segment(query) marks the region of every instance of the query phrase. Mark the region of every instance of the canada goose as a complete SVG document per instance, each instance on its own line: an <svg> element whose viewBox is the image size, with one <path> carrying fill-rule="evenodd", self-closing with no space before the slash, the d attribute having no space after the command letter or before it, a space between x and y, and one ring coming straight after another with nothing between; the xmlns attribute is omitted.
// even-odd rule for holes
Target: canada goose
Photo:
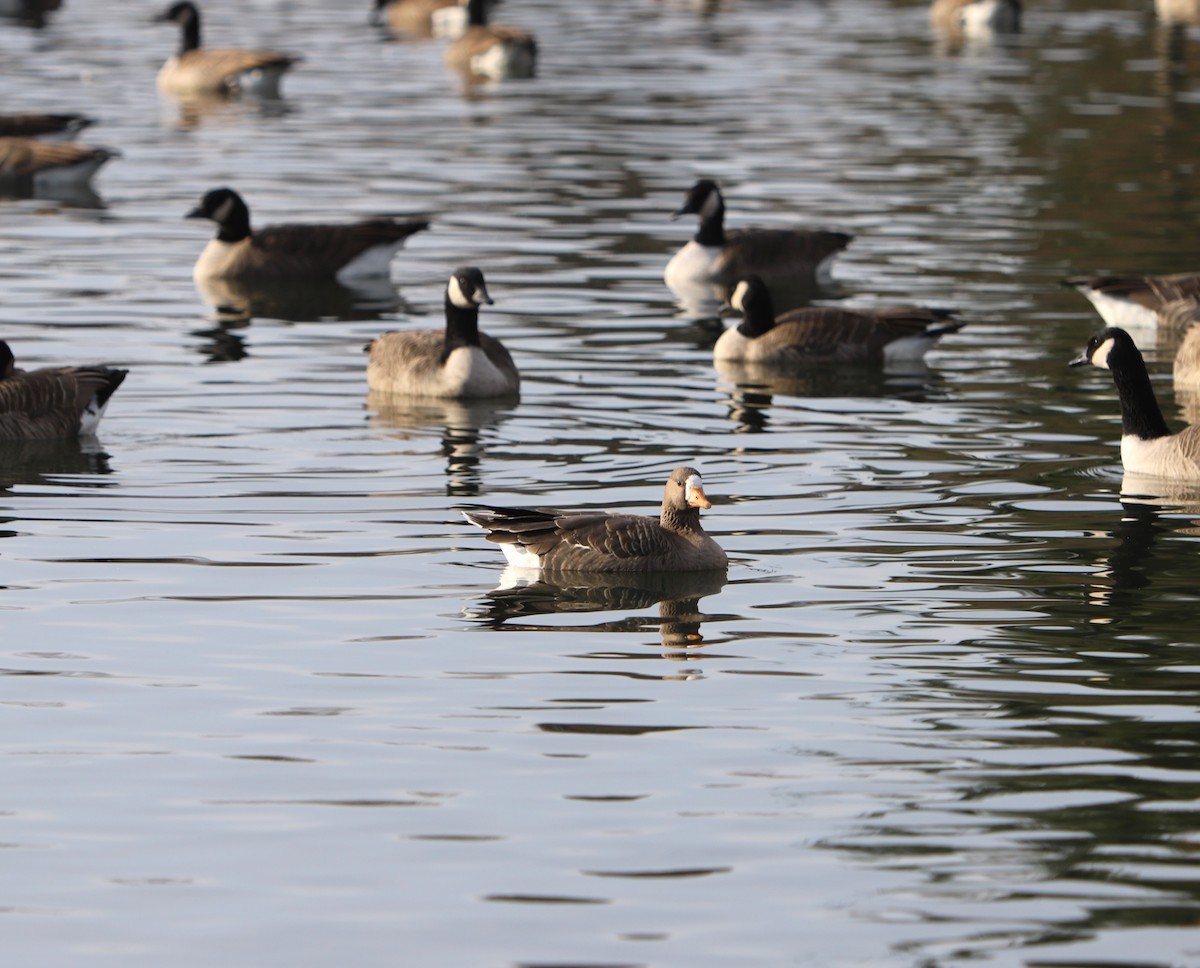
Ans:
<svg viewBox="0 0 1200 968"><path fill-rule="evenodd" d="M474 267L459 267L451 276L445 292L445 330L396 331L383 334L364 347L370 355L367 370L368 387L375 392L416 397L475 398L514 396L519 392L519 374L508 352L499 341L478 330L479 305L492 303L481 271Z"/></svg>
<svg viewBox="0 0 1200 968"><path fill-rule="evenodd" d="M218 223L217 234L207 245L195 264L193 276L198 283L211 278L234 278L248 282L261 281L335 279L342 281L374 275L386 275L393 256L410 236L428 227L428 220L399 221L381 218L346 224L287 224L251 231L248 207L233 189L221 188L206 192L198 206L186 214L185 218L206 218Z"/></svg>
<svg viewBox="0 0 1200 968"><path fill-rule="evenodd" d="M516 26L488 24L486 0L460 0L467 12L467 26L461 35L447 46L444 57L447 64L455 70L470 76L493 80L533 77L535 71L537 51L536 42L530 33Z"/></svg>
<svg viewBox="0 0 1200 968"><path fill-rule="evenodd" d="M991 40L997 35L1018 33L1021 29L1022 0L933 0L930 10L930 18L935 28L948 39Z"/></svg>
<svg viewBox="0 0 1200 968"><path fill-rule="evenodd" d="M1171 323L1179 328L1188 327L1176 353L1173 370L1174 381L1177 388L1181 387L1200 388L1200 324L1200 300L1180 300L1166 306L1159 315L1169 317Z"/></svg>
<svg viewBox="0 0 1200 968"><path fill-rule="evenodd" d="M22 137L27 138L40 137L49 140L71 140L83 129L94 123L93 119L77 113L19 113L15 114L0 114L0 137Z"/></svg>
<svg viewBox="0 0 1200 968"><path fill-rule="evenodd" d="M856 310L833 307L797 308L775 318L770 292L758 277L751 275L737 282L729 304L744 315L741 322L723 332L714 348L714 359L788 366L802 366L825 363L868 364L919 360L934 342L943 335L962 329L963 322L945 322L954 315L949 311L919 308L892 308L876 310Z"/></svg>
<svg viewBox="0 0 1200 968"><path fill-rule="evenodd" d="M1118 392L1122 417L1121 457L1126 473L1200 483L1200 426L1190 425L1174 435L1168 428L1156 399L1143 357L1128 333L1118 327L1108 327L1090 338L1084 351L1070 361L1071 367L1089 363L1110 370Z"/></svg>
<svg viewBox="0 0 1200 968"><path fill-rule="evenodd" d="M675 254L664 269L664 280L671 289L680 291L696 284L715 283L730 287L739 279L754 273L770 280L776 277L792 278L799 274L822 276L830 259L847 246L852 237L839 232L798 229L776 229L754 228L725 231L724 226L725 207L722 194L716 182L710 179L701 179L692 186L680 208L673 215L695 214L699 216L699 228L694 238Z"/></svg>
<svg viewBox="0 0 1200 968"><path fill-rule="evenodd" d="M418 37L440 37L450 39L460 37L467 27L467 10L458 0L376 0L371 19L376 25L385 26L394 34ZM500 0L489 0L494 4Z"/></svg>
<svg viewBox="0 0 1200 968"><path fill-rule="evenodd" d="M94 433L112 395L126 378L127 370L99 366L77 366L48 368L26 371L16 368L13 355L7 343L0 339L0 440L53 439Z"/></svg>
<svg viewBox="0 0 1200 968"><path fill-rule="evenodd" d="M159 22L174 22L181 27L181 43L178 54L165 62L158 75L157 81L160 91L177 95L229 94L252 93L267 97L278 97L282 74L298 62L298 58L274 51L238 48L201 49L200 14L194 4L186 0L174 4L154 19Z"/></svg>
<svg viewBox="0 0 1200 968"><path fill-rule="evenodd" d="M14 191L21 194L59 188L73 188L86 185L97 169L111 158L119 156L119 152L105 148L84 146L67 143L55 144L24 137L0 137L0 190Z"/></svg>
<svg viewBox="0 0 1200 968"><path fill-rule="evenodd" d="M592 511L575 511L541 508L468 507L461 509L467 520L488 532L487 539L500 545L510 565L522 568L538 568L545 572L676 572L724 569L728 564L727 555L701 527L699 510L712 507L703 489L700 473L690 466L676 467L666 483L659 517Z"/></svg>
<svg viewBox="0 0 1200 968"><path fill-rule="evenodd" d="M1076 289L1089 299L1100 315L1109 326L1139 329L1158 326L1163 321L1157 312L1166 304L1181 299L1200 299L1200 271L1160 276L1104 276L1067 278L1062 284Z"/></svg>
<svg viewBox="0 0 1200 968"><path fill-rule="evenodd" d="M46 22L46 14L58 10L61 6L61 0L0 0L0 17L7 17L16 18L19 23L34 27L43 27Z"/></svg>
<svg viewBox="0 0 1200 968"><path fill-rule="evenodd" d="M1156 0L1156 9L1158 17L1166 24L1200 24L1200 0Z"/></svg>

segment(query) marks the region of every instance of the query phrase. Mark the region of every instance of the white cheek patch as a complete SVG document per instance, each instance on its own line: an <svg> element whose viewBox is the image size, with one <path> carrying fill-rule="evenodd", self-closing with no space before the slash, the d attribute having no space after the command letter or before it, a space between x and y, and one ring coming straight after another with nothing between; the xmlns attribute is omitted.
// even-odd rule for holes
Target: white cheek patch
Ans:
<svg viewBox="0 0 1200 968"><path fill-rule="evenodd" d="M1096 366L1105 369L1109 369L1108 358L1114 346L1114 340L1109 338L1099 345L1091 357L1091 362Z"/></svg>
<svg viewBox="0 0 1200 968"><path fill-rule="evenodd" d="M733 309L737 311L743 311L744 308L743 303L744 297L749 287L745 281L741 281L737 285L730 299L730 304Z"/></svg>
<svg viewBox="0 0 1200 968"><path fill-rule="evenodd" d="M449 283L448 289L448 293L451 303L457 307L466 309L475 307L477 304L464 293L459 280L457 276L452 276Z"/></svg>
<svg viewBox="0 0 1200 968"><path fill-rule="evenodd" d="M226 221L232 213L234 203L232 198L226 198L212 215L212 219L219 223Z"/></svg>
<svg viewBox="0 0 1200 968"><path fill-rule="evenodd" d="M717 190L710 191L701 207L699 214L702 220L707 220L713 217L719 212L721 205L720 195Z"/></svg>

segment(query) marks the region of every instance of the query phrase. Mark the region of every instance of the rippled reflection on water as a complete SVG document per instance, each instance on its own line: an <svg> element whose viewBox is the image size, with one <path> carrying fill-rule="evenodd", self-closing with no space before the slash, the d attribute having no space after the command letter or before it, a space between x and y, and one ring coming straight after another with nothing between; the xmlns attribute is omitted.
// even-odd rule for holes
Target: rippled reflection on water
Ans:
<svg viewBox="0 0 1200 968"><path fill-rule="evenodd" d="M537 27L544 58L535 81L464 90L433 43L385 41L358 11L266 0L209 14L205 38L295 50L306 57L278 104L160 102L152 74L174 44L148 16L72 0L40 31L0 21L6 108L80 110L101 118L85 139L123 150L95 179L101 209L25 199L0 203L0 332L26 365L104 359L132 370L93 444L0 446L0 555L3 893L7 948L19 962L269 966L310 962L315 945L361 963L484 964L1183 964L1195 961L1196 502L1120 503L1119 414L1108 374L1065 368L1097 322L1083 299L1056 286L1065 274L1195 270L1200 36L1162 33L1141 2L1030 4L1027 33L1010 46L947 51L931 39L923 3L622 0L593 6L510 0L503 17ZM723 180L731 224L818 225L854 233L824 300L954 307L969 326L941 342L918 372L747 374L712 367L712 321L682 319L660 273L693 227L669 219L687 185L705 174ZM685 460L699 465L717 505L704 520L732 556L727 581L568 586L520 582L452 505L479 501L653 510L666 471ZM197 292L189 271L208 234L181 217L206 188L236 185L259 223L429 212L434 226L409 242L383 291ZM438 325L447 270L463 263L483 266L494 299L481 324L506 342L525 377L519 404L396 403L367 396L362 346L385 329ZM1169 336L1147 350L1168 418L1175 419Z"/></svg>

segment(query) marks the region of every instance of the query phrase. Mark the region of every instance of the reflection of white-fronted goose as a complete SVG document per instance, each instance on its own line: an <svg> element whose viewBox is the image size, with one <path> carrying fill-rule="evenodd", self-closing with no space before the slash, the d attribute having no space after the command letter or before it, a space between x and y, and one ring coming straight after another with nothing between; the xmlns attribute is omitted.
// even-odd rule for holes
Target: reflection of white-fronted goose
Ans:
<svg viewBox="0 0 1200 968"><path fill-rule="evenodd" d="M1158 276L1105 276L1069 278L1063 281L1063 285L1075 288L1090 300L1100 315L1109 326L1137 329L1156 326L1163 322L1158 316L1159 310L1167 304L1182 299L1200 299L1200 271Z"/></svg>
<svg viewBox="0 0 1200 968"><path fill-rule="evenodd" d="M792 310L775 318L770 292L758 277L750 276L738 281L730 300L732 307L744 314L741 323L726 330L714 346L714 359L796 367L824 363L871 364L919 360L940 336L959 330L964 323L951 321L949 311L920 308L893 308L874 310L856 310L833 307L811 307Z"/></svg>
<svg viewBox="0 0 1200 968"><path fill-rule="evenodd" d="M77 113L13 113L0 115L0 137L43 138L50 140L69 140L75 137L81 130L94 123L92 119Z"/></svg>
<svg viewBox="0 0 1200 968"><path fill-rule="evenodd" d="M536 66L537 46L533 37L527 30L509 25L488 23L487 0L461 0L467 11L467 24L463 33L448 45L445 52L445 61L452 68L466 75L494 80L533 77Z"/></svg>
<svg viewBox="0 0 1200 968"><path fill-rule="evenodd" d="M1091 337L1083 351L1069 363L1072 367L1089 363L1110 371L1118 392L1122 418L1121 456L1125 472L1153 477L1200 483L1200 425L1190 425L1173 435L1162 416L1142 354L1124 329L1109 327Z"/></svg>
<svg viewBox="0 0 1200 968"><path fill-rule="evenodd" d="M790 279L798 275L820 276L825 273L829 261L852 240L844 233L818 230L751 228L728 230L724 228L725 207L721 192L715 180L703 179L696 182L689 191L683 204L673 215L696 214L699 218L699 228L692 240L674 255L665 268L664 280L671 289L680 290L698 284L713 283L731 286L746 275L755 274L770 280L779 278Z"/></svg>
<svg viewBox="0 0 1200 968"><path fill-rule="evenodd" d="M157 81L159 89L167 93L179 95L206 95L251 93L270 97L277 96L282 75L298 61L295 57L270 50L235 48L201 48L200 14L194 4L185 0L173 4L155 19L159 22L175 22L181 29L181 45L178 53L166 61L160 70Z"/></svg>
<svg viewBox="0 0 1200 968"><path fill-rule="evenodd" d="M989 40L1000 34L1012 34L1021 31L1022 0L933 0L930 9L931 22L937 30L950 40Z"/></svg>
<svg viewBox="0 0 1200 968"><path fill-rule="evenodd" d="M545 572L667 572L700 571L727 568L728 558L718 544L701 528L700 509L710 508L698 471L686 466L675 469L666 483L659 517L591 511L578 511L537 508L468 507L462 510L468 521L488 531L488 540L499 544L510 564L524 568L539 568Z"/></svg>
<svg viewBox="0 0 1200 968"><path fill-rule="evenodd" d="M7 343L0 339L0 440L43 439L62 438L94 433L111 397L125 378L127 371L100 366L79 366L48 368L26 371L16 368L13 355Z"/></svg>
<svg viewBox="0 0 1200 968"><path fill-rule="evenodd" d="M27 192L57 188L85 186L98 168L111 158L118 156L118 152L105 148L84 146L71 143L48 143L33 138L13 137L0 137L0 189Z"/></svg>
<svg viewBox="0 0 1200 968"><path fill-rule="evenodd" d="M479 305L492 303L481 271L474 267L460 267L452 274L445 292L445 330L397 331L386 333L369 343L366 348L370 355L367 370L368 385L373 392L416 397L475 398L514 396L519 393L519 374L508 352L500 342L478 330Z"/></svg>
<svg viewBox="0 0 1200 968"><path fill-rule="evenodd" d="M215 277L269 281L293 278L307 280L346 280L381 275L386 276L393 256L411 235L428 227L427 220L373 219L349 224L287 224L251 231L249 210L239 195L230 188L210 190L186 218L206 218L218 223L217 235L206 246L193 269L196 280Z"/></svg>

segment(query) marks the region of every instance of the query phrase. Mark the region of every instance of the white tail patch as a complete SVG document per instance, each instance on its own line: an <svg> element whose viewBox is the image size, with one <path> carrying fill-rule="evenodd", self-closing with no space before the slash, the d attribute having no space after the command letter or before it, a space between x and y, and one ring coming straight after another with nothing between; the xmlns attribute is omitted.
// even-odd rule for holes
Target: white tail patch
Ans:
<svg viewBox="0 0 1200 968"><path fill-rule="evenodd" d="M390 266L397 251L403 247L404 239L393 242L385 243L369 248L338 270L336 276L340 281L390 275Z"/></svg>
<svg viewBox="0 0 1200 968"><path fill-rule="evenodd" d="M108 400L102 405L98 403L95 396L88 404L80 418L80 435L94 435L107 407Z"/></svg>
<svg viewBox="0 0 1200 968"><path fill-rule="evenodd" d="M1137 330L1156 329L1158 325L1158 317L1155 311L1126 298L1113 296L1096 290L1089 290L1085 288L1083 292L1092 303L1106 324L1128 330Z"/></svg>

